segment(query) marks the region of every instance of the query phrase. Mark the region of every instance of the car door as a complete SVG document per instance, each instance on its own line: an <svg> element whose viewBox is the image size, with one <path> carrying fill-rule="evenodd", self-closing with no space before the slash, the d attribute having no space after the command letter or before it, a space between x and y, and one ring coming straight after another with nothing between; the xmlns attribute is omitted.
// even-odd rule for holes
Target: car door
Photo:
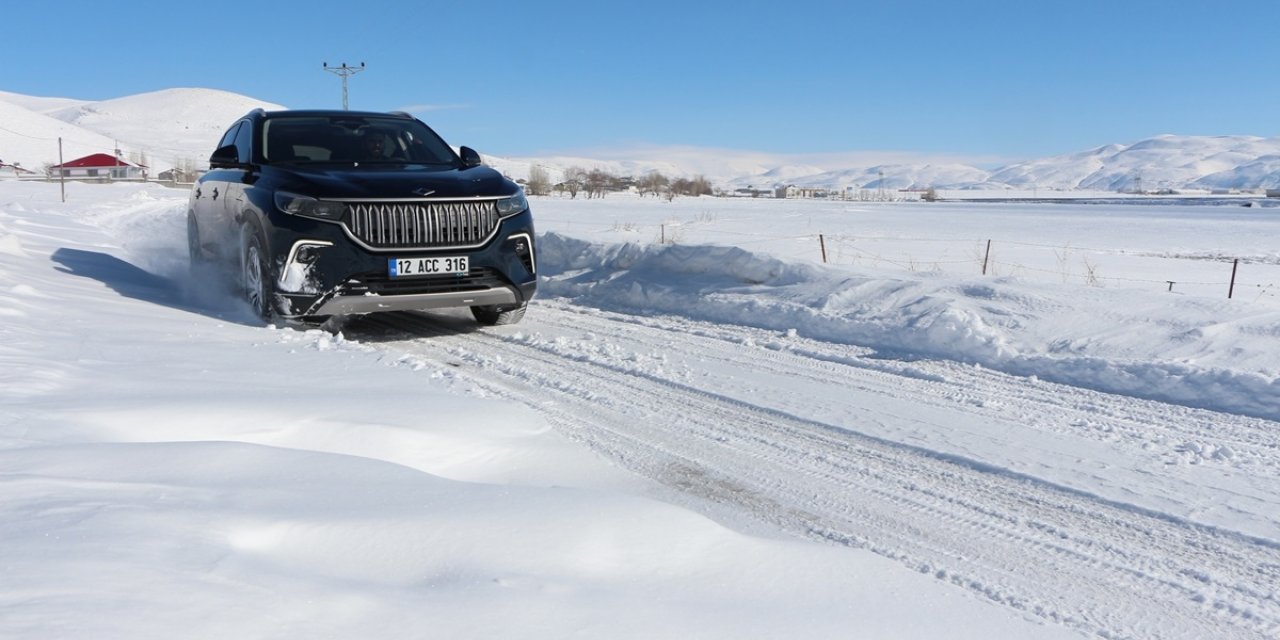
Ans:
<svg viewBox="0 0 1280 640"><path fill-rule="evenodd" d="M239 230L234 227L227 208L229 185L240 182L243 171L229 166L213 166L211 161L211 169L200 178L196 193L196 216L202 238L206 243L212 243L218 247L223 256L234 256L238 248L238 236L232 234ZM240 130L250 125L244 120L234 123L219 141L217 149L222 149L236 143Z"/></svg>
<svg viewBox="0 0 1280 640"><path fill-rule="evenodd" d="M253 122L245 119L234 134L233 143L237 150L237 161L239 166L233 169L228 169L225 173L226 180L222 183L223 190L221 195L222 203L224 229L229 240L239 241L241 215L245 210L245 189L254 171L250 169L254 150Z"/></svg>

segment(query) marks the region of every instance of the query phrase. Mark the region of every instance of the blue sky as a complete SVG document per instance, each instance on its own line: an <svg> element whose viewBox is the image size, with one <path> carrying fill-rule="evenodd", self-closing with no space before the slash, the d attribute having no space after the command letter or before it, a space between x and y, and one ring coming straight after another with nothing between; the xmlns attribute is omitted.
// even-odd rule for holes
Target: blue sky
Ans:
<svg viewBox="0 0 1280 640"><path fill-rule="evenodd" d="M0 90L32 95L98 100L175 87L213 87L292 107L341 107L341 80L320 65L366 62L367 70L349 79L351 109L411 110L453 142L498 155L625 154L628 149L675 145L794 154L890 151L943 156L992 165L1167 134L1280 136L1280 86L1274 69L1280 58L1280 1L1078 1L904 2L673 2L614 3L597 1L489 2L244 2L182 3L135 0L114 7L92 2L8 3L0 14L0 39L6 52Z"/></svg>

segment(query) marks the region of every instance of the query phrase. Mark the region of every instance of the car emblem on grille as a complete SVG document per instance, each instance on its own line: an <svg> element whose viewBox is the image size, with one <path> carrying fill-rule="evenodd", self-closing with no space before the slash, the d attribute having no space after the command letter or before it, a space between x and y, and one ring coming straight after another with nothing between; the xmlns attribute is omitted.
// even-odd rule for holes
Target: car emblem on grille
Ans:
<svg viewBox="0 0 1280 640"><path fill-rule="evenodd" d="M435 190L426 188L422 188L416 189L413 193L423 197L429 196L435 192Z"/></svg>

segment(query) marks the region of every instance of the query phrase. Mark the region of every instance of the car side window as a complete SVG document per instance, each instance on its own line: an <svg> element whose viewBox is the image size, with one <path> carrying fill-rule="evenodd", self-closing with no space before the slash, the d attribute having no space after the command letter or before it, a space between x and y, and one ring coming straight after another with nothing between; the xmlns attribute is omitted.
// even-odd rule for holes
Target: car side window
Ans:
<svg viewBox="0 0 1280 640"><path fill-rule="evenodd" d="M409 157L412 161L433 164L449 164L455 161L455 157L453 153L442 140L424 125L417 123L409 126L403 133L404 143Z"/></svg>
<svg viewBox="0 0 1280 640"><path fill-rule="evenodd" d="M242 123L238 122L229 128L219 142L216 148L221 148L235 143L237 133Z"/></svg>
<svg viewBox="0 0 1280 640"><path fill-rule="evenodd" d="M252 153L252 123L248 122L242 122L234 138L234 143L237 148L239 162L246 164L251 163Z"/></svg>

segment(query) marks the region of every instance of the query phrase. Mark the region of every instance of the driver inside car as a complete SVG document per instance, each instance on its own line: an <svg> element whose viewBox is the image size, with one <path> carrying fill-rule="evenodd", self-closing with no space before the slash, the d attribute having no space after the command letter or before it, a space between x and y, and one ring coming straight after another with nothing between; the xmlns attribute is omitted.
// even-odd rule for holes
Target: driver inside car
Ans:
<svg viewBox="0 0 1280 640"><path fill-rule="evenodd" d="M385 147L385 137L381 132L374 130L370 130L362 133L361 138L361 147L363 154L363 159L368 160L374 160L386 158Z"/></svg>

